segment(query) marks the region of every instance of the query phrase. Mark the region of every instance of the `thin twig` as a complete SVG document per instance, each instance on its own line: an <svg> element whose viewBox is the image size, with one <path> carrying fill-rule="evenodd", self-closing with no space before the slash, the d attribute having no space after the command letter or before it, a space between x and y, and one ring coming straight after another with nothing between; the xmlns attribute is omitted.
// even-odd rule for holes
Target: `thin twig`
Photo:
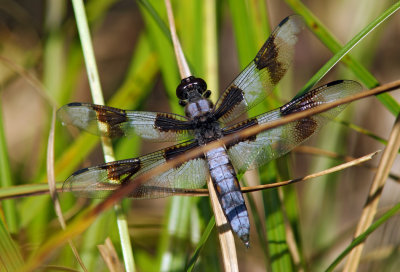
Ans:
<svg viewBox="0 0 400 272"><path fill-rule="evenodd" d="M330 158L342 160L346 162L348 162L355 159L354 158L354 157L346 155L339 154L334 152L310 146L309 146L304 145L296 147L293 151L293 152L314 155L325 156ZM361 166L366 168L373 172L374 173L376 173L378 169L377 167L371 164L366 163L361 165ZM392 179L394 181L399 183L400 181L400 176L392 172L390 172L388 177Z"/></svg>
<svg viewBox="0 0 400 272"><path fill-rule="evenodd" d="M104 245L98 245L98 248L100 253L110 272L118 272L123 271L123 267L118 258L118 255L112 243L111 239L108 236L105 241Z"/></svg>
<svg viewBox="0 0 400 272"><path fill-rule="evenodd" d="M308 175L303 177L290 180L272 183L253 186L247 187L242 187L241 190L242 193L247 193L252 192L284 186L291 184L300 182L319 177L325 175L340 171L363 163L367 161L373 159L371 158L381 151L375 151L364 156L354 159L350 161L333 167L325 170ZM201 196L205 196L209 194L207 189L182 189L182 192L176 192L176 194L183 195ZM174 189L175 191L178 189Z"/></svg>
<svg viewBox="0 0 400 272"><path fill-rule="evenodd" d="M287 117L281 118L280 120L261 125L261 128L255 129L253 127L247 128L237 134L227 136L219 140L194 149L178 156L150 170L134 180L122 188L115 191L105 202L109 201L113 202L120 198L127 196L132 190L134 188L150 178L168 170L196 157L203 154L208 151L227 144L235 140L238 134L242 138L244 134L247 137L252 136L262 131L264 131L274 127L280 126L296 120L304 118L312 114L315 114L339 105L370 96L386 92L395 90L400 87L400 80L394 81L368 91L363 92L354 97L339 100L335 102L328 103L305 111L293 114ZM42 194L46 189L38 188L31 194ZM24 190L23 194L13 194L17 196L24 195L31 195L29 190ZM9 198L9 195L4 195L0 199ZM21 187L31 187L29 186L18 186Z"/></svg>
<svg viewBox="0 0 400 272"><path fill-rule="evenodd" d="M209 144L205 146L201 146L174 158L161 165L154 168L132 181L130 187L125 187L116 190L113 194L109 196L109 199L104 201L105 202L109 201L112 202L116 201L120 198L127 196L132 189L144 182L150 178L168 170L196 157L210 150L227 144L235 140L235 138L238 133L234 135L230 135L223 138L218 141ZM262 125L262 128L256 130L252 127L246 129L240 132L241 137L245 132L248 137L254 135L262 131L270 129L270 128L280 126L296 120L304 118L309 115L318 113L322 110L327 110L335 106L341 105L339 103L346 103L373 95L395 90L400 87L400 79L383 85L374 89L360 93L357 97L352 96L350 101L341 99L338 104L338 101L319 106L313 109L293 114L288 117L283 118L279 120ZM37 195L45 193L48 193L48 189L40 187L34 190L28 189L24 189L21 194L14 193L12 194L4 194L0 199L32 195ZM21 185L20 188L31 188L32 186ZM57 184L58 188L61 188L62 184ZM41 186L39 185L35 185L34 187Z"/></svg>
<svg viewBox="0 0 400 272"><path fill-rule="evenodd" d="M203 146L198 147L192 150L182 154L158 166L139 176L130 182L115 191L108 199L101 203L98 207L100 210L102 205L107 206L119 199L128 195L135 188L151 178L160 174L176 166L218 147L234 142L237 138L245 138L253 136L260 132L292 122L306 117L315 114L322 112L343 104L380 93L394 90L400 87L400 80L398 80L367 91L365 91L356 95L333 102L317 106L317 107L289 115L278 120L257 126L248 128L234 134L221 138L219 141L215 141Z"/></svg>
<svg viewBox="0 0 400 272"><path fill-rule="evenodd" d="M371 159L378 151L375 152L356 159L354 158L347 162L338 166L309 175L302 178L275 183L246 187L241 188L242 193L246 193L251 192L288 185L292 183L300 182L326 174L328 174L348 168L357 165L361 164L366 161ZM26 193L25 190L15 190L18 191L22 191L21 194L7 194L0 197L0 200L21 197L32 196L36 195L49 194L49 189L45 186L34 186L38 189L30 190ZM182 189L179 191L175 187L174 192L175 195L192 196L205 196L209 194L207 189ZM56 184L57 188L57 192L62 192L62 182ZM18 186L13 186L13 188L20 187L20 188L29 187L26 185L20 185Z"/></svg>

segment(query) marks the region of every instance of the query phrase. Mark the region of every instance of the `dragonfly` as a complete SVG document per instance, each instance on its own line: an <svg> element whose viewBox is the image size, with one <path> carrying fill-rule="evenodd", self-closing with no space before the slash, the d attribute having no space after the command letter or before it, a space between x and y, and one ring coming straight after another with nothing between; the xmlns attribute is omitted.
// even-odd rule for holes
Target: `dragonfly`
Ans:
<svg viewBox="0 0 400 272"><path fill-rule="evenodd" d="M335 81L312 90L269 112L241 121L234 121L265 99L284 75L291 65L298 37L304 27L304 23L300 15L291 15L280 22L254 58L223 92L215 104L209 98L211 93L203 79L192 76L182 79L176 90L180 105L184 107L185 116L170 113L141 111L130 111L107 106L76 102L65 105L58 110L57 115L64 124L74 126L93 134L113 138L136 135L146 140L156 142L176 142L168 147L140 157L111 162L78 170L65 180L63 187L64 191L71 191L80 197L99 198L108 196L111 192L136 179L150 170L200 146L206 145L251 127L277 120L283 117L343 98L361 91L361 85L355 81L345 80ZM157 198L171 196L185 189L196 189L204 187L208 178L212 180L219 202L232 230L248 248L249 244L250 226L247 208L237 177L250 169L256 168L287 153L307 139L342 111L346 105L342 105L330 110L276 127L248 137L237 137L234 142L212 149L192 159L186 161L139 184L128 196L135 198Z"/></svg>

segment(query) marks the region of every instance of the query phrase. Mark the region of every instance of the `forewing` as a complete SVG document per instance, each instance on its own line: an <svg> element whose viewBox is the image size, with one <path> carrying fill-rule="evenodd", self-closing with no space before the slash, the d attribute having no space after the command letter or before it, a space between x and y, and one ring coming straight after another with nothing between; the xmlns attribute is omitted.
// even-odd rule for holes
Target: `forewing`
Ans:
<svg viewBox="0 0 400 272"><path fill-rule="evenodd" d="M57 113L59 119L65 124L72 125L96 135L115 138L117 137L137 135L147 140L154 141L179 141L187 139L192 136L191 132L192 128L191 123L187 118L179 115L166 113L135 111L129 111L111 107L86 103L70 103L59 109Z"/></svg>
<svg viewBox="0 0 400 272"><path fill-rule="evenodd" d="M336 116L344 109L346 105L342 105L327 111L292 122L286 124L279 127L273 128L260 133L252 137L244 139L239 139L228 147L228 153L234 166L238 173L243 173L249 169L258 167L285 154L307 139L322 127L326 123L331 120ZM362 87L357 82L351 81L336 81L313 90L298 98L291 101L280 108L274 110L225 129L224 134L228 135L250 126L267 123L281 118L288 115L311 108L343 98L361 91Z"/></svg>
<svg viewBox="0 0 400 272"><path fill-rule="evenodd" d="M218 101L215 108L216 115L222 122L226 123L233 120L246 111L262 101L273 89L285 74L292 62L295 45L298 39L298 35L304 27L304 23L301 17L297 15L293 15L284 19L275 29L253 60L226 89Z"/></svg>
<svg viewBox="0 0 400 272"><path fill-rule="evenodd" d="M198 146L196 142L190 142L177 145L143 156L137 158L112 162L92 167L81 169L70 176L64 183L63 190L73 192L78 196L94 198L102 198L106 197L115 190L119 188L124 184L131 182L135 182L136 178L157 166L166 162L181 154ZM207 165L203 157L200 157L190 160L178 166L151 178L138 186L129 196L135 198L155 198L164 197L184 191L184 189L194 189L204 187L208 173Z"/></svg>

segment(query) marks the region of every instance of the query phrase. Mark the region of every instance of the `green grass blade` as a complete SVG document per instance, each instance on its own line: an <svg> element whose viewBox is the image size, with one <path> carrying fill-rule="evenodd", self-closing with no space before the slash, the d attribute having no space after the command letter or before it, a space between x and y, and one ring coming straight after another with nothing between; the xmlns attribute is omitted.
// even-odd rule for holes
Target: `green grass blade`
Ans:
<svg viewBox="0 0 400 272"><path fill-rule="evenodd" d="M113 233L118 233L118 237L117 242L122 243L121 239L119 238L121 234L119 233L115 223L116 219L116 211L108 210L96 219L92 225L86 230L81 239L82 241L80 253L83 261L89 272L90 271L95 271L100 269L99 262L99 255L97 245L104 243L105 237L110 237L114 236ZM96 200L91 203L94 204L98 204L102 200ZM121 247L123 246L121 243Z"/></svg>
<svg viewBox="0 0 400 272"><path fill-rule="evenodd" d="M301 15L310 29L314 34L328 49L334 53L336 53L343 47L336 38L323 24L301 1L295 0L286 0L286 2L293 10L295 12ZM367 87L370 88L376 87L379 83L369 71L357 61L349 54L342 60Z"/></svg>
<svg viewBox="0 0 400 272"><path fill-rule="evenodd" d="M140 38L128 72L125 80L120 87L109 101L108 105L128 109L134 109L138 107L143 99L147 94L147 90L154 85L154 78L158 70L157 65L157 59L155 55L150 49L149 41L144 35ZM98 142L100 138L87 133L81 133L69 147L63 151L60 157L58 157L55 165L56 171L56 177L60 180L62 180L69 176L94 148ZM45 176L39 178L40 182L45 182Z"/></svg>
<svg viewBox="0 0 400 272"><path fill-rule="evenodd" d="M143 9L147 11L147 12L153 19L154 20L165 37L171 41L169 42L172 42L171 37L168 26L166 24L163 20L159 15L159 14L150 2L151 1L143 0L138 0L138 3L142 5Z"/></svg>
<svg viewBox="0 0 400 272"><path fill-rule="evenodd" d="M237 49L240 68L242 69L252 60L259 49L257 45L255 36L254 31L255 28L251 27L251 17L248 11L246 3L243 1L238 1L230 0L228 2L233 24L235 38Z"/></svg>
<svg viewBox="0 0 400 272"><path fill-rule="evenodd" d="M371 131L362 127L359 126L343 120L338 120L337 122L359 133L369 137L384 145L387 145L387 140L377 135ZM400 150L399 151L400 153Z"/></svg>
<svg viewBox="0 0 400 272"><path fill-rule="evenodd" d="M31 184L15 186L3 187L0 188L0 199L7 198L13 198L11 197L27 194L27 195L32 194L36 194L34 193L39 192L48 191L48 185L44 183L41 183L37 184ZM62 184L58 183L56 187L61 188Z"/></svg>
<svg viewBox="0 0 400 272"><path fill-rule="evenodd" d="M293 271L293 266L286 238L286 232L284 218L282 208L282 204L279 197L278 189L271 189L262 191L262 195L265 217L265 230L268 244L269 264L272 271ZM271 163L264 167L260 178L266 183L270 183L276 180L276 168L275 163Z"/></svg>
<svg viewBox="0 0 400 272"><path fill-rule="evenodd" d="M239 1L229 1L229 6L231 13L239 58L239 63L241 68L245 67L254 57L271 32L267 21L270 16L266 13L267 9L262 1L255 1L250 4ZM263 206L265 214L265 236L260 231L263 227L259 220L257 215L255 215L255 220L258 237L262 244L266 236L267 238L267 246L263 245L267 267L274 268L284 268L289 271L293 268L291 260L290 253L286 244L286 237L285 228L281 206L277 190L269 190L262 193L263 199ZM270 180L276 180L277 172L274 166L261 167L259 173L268 173L268 177L263 174L259 175L261 183L266 183ZM249 115L253 116L268 111L267 103L262 103L262 105L251 111ZM250 207L254 206L252 200L249 200ZM255 208L251 208L254 215L257 212ZM248 199L253 197L249 194Z"/></svg>
<svg viewBox="0 0 400 272"><path fill-rule="evenodd" d="M363 233L354 239L348 247L339 255L325 271L333 271L336 266L349 254L351 250L361 243L365 241L365 239L379 227L384 223L394 216L399 213L400 209L400 203L397 204L378 219Z"/></svg>
<svg viewBox="0 0 400 272"><path fill-rule="evenodd" d="M188 271L192 271L197 262L202 251L212 231L215 226L215 219L216 218L212 217L204 231L200 240L192 256L189 261L187 266L185 270Z"/></svg>
<svg viewBox="0 0 400 272"><path fill-rule="evenodd" d="M301 14L315 35L320 38L323 43L335 54L308 82L302 89L298 95L302 94L309 90L338 62L343 59L343 61L368 88L376 87L379 83L364 67L349 56L345 55L372 31L400 8L400 1L394 4L369 24L348 42L345 46L341 47L337 40L329 32L315 16L299 1L291 0L286 1L297 13ZM385 105L390 112L396 115L400 112L400 106L389 94L382 94L377 96L380 101Z"/></svg>
<svg viewBox="0 0 400 272"><path fill-rule="evenodd" d="M161 236L158 249L158 263L161 270L166 271L183 269L186 261L186 250L185 241L190 241L189 232L189 225L191 205L191 199L184 197L170 197L166 215L166 223ZM169 100L169 105L172 112L182 114L184 110L178 105L178 100L175 94L176 88L180 81L173 49L169 39L165 36L159 24L153 18L160 17L164 21L166 17L166 13L165 6L154 1L149 1L154 8L158 16L149 14L147 10L142 7L142 12L147 28L148 37L155 50L158 54L161 73ZM190 11L186 14L190 17ZM183 241L178 244L177 241Z"/></svg>
<svg viewBox="0 0 400 272"><path fill-rule="evenodd" d="M101 87L92 43L89 30L88 23L83 2L80 0L73 0L72 3L74 10L75 16L83 51L92 97L94 103L104 105L104 100ZM128 223L121 210L121 206L116 204L115 209L118 216L117 224L120 231L120 238L124 262L126 271L135 271L135 265L130 240L130 236L125 234L128 233ZM105 162L115 161L114 153L110 139L102 138L102 145ZM99 226L103 229L103 226Z"/></svg>
<svg viewBox="0 0 400 272"><path fill-rule="evenodd" d="M264 206L268 206L265 216L266 216L266 222L265 222L268 240L268 244L270 259L270 264L273 271L292 271L293 267L291 260L290 254L286 239L285 224L283 215L281 211L281 204L279 200L278 193L277 189L271 189L263 192Z"/></svg>
<svg viewBox="0 0 400 272"><path fill-rule="evenodd" d="M250 210L251 210L254 222L258 237L257 238L263 251L265 257L269 256L267 245L268 247L268 245L264 232L264 230L261 217L257 210L256 204L254 198L248 194L247 197L247 203L249 204ZM269 259L266 259L266 262L269 262Z"/></svg>
<svg viewBox="0 0 400 272"><path fill-rule="evenodd" d="M169 100L169 104L173 112L182 114L183 112L182 108L179 106L178 101L175 94L176 88L180 82L178 70L177 68L173 49L169 39L165 37L165 36L160 29L158 24L153 20L154 18L146 10L142 9L142 13L147 26L147 33L150 41L154 49L158 55L162 78L165 85ZM149 1L156 9L157 14L166 14L165 7L162 5L155 5L154 1Z"/></svg>
<svg viewBox="0 0 400 272"><path fill-rule="evenodd" d="M3 271L17 272L23 265L23 259L21 253L12 239L3 222L0 218L0 270Z"/></svg>
<svg viewBox="0 0 400 272"><path fill-rule="evenodd" d="M119 1L115 0L89 0L91 1L87 1L86 7L88 24L89 23L90 24L99 20L99 18L105 16L108 10L117 2Z"/></svg>
<svg viewBox="0 0 400 272"><path fill-rule="evenodd" d="M190 240L190 214L193 198L181 196L176 196L171 198L167 212L168 212L166 218L167 222L161 238L159 247L160 263L160 271L177 271L182 270L186 263L187 257L187 247Z"/></svg>

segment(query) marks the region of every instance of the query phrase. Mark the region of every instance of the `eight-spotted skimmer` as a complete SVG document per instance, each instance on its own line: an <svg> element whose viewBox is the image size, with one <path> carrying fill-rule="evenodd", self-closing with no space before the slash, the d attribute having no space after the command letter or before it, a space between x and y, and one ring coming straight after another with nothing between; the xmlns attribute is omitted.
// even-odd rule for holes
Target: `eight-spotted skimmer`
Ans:
<svg viewBox="0 0 400 272"><path fill-rule="evenodd" d="M285 74L291 64L298 35L304 27L302 19L295 14L283 20L274 31L252 61L226 89L215 105L208 99L210 93L204 80L192 76L182 80L176 91L181 105L185 107L185 117L171 113L131 111L85 103L71 103L62 107L58 112L58 116L63 122L101 136L118 137L136 134L147 140L154 141L179 141L179 144L136 158L112 162L79 170L71 175L64 183L64 188L84 197L104 197L124 183L134 182L135 178L149 170L183 153L247 128L279 119L284 116L336 100L361 91L361 86L355 81L336 81L315 89L274 110L232 125L228 124L264 99ZM236 176L252 168L257 167L285 154L308 138L324 124L337 115L345 106L339 106L331 110L268 130L251 137L237 139L234 143L211 150L202 155L154 177L139 186L130 196L136 198L155 198L168 196L183 188L199 188L205 186L207 177L211 177L224 213L232 229L248 247L250 227L246 205Z"/></svg>

